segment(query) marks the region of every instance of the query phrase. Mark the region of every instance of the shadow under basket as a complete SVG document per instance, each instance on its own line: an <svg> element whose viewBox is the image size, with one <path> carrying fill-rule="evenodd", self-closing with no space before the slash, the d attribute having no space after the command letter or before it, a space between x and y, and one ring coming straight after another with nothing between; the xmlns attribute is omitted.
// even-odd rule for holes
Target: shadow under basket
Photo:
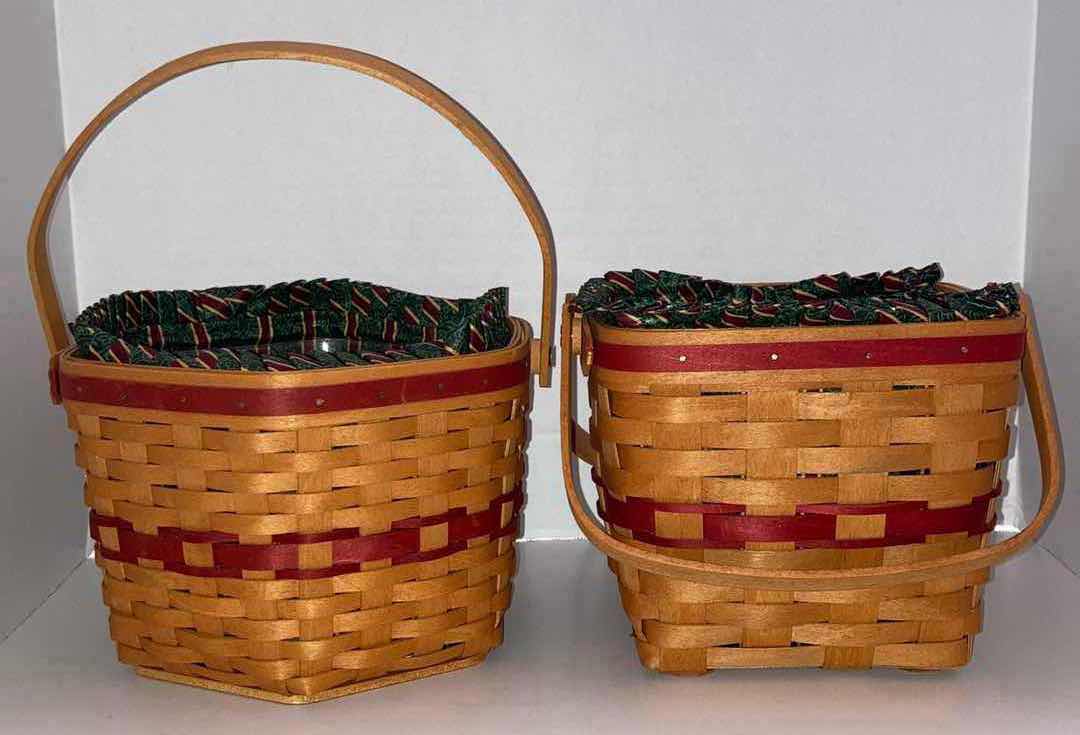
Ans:
<svg viewBox="0 0 1080 735"><path fill-rule="evenodd" d="M1027 296L1016 317L982 321L874 326L692 330L627 329L604 326L573 312L571 296L563 312L562 429L564 475L571 512L589 540L608 556L643 666L665 673L700 674L717 669L784 667L950 669L968 664L983 615L982 587L990 578L990 567L1032 542L1050 518L1061 492L1062 459L1052 400ZM1021 372L1034 420L1044 482L1041 507L1028 529L1002 543L988 546L1009 451L1010 412L1018 400ZM588 376L589 433L574 422L575 356ZM575 456L593 467L600 520L587 509L576 476Z"/></svg>
<svg viewBox="0 0 1080 735"><path fill-rule="evenodd" d="M38 207L29 241L30 275L51 352L54 401L62 402L77 438L76 459L86 473L85 494L111 632L121 660L148 677L285 703L308 703L475 665L500 643L515 569L514 543L519 530L533 373L549 386L553 321L553 245L546 217L524 176L489 131L446 94L403 68L361 52L313 44L257 42L217 47L183 57L154 70L115 99L90 123L58 165ZM175 77L209 65L251 59L287 59L339 66L382 80L420 100L457 126L497 168L523 207L541 245L544 290L541 338L534 341L529 323L513 317L510 345L486 352L394 364L278 372L249 372L109 364L73 357L48 260L47 229L57 195L87 146L110 120L141 96Z"/></svg>

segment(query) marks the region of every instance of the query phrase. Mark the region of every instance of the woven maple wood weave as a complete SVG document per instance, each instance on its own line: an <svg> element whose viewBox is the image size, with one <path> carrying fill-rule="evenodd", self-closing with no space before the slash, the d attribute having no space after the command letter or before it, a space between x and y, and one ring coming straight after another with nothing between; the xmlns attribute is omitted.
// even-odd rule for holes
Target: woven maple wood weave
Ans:
<svg viewBox="0 0 1080 735"><path fill-rule="evenodd" d="M211 48L175 60L150 73L118 96L90 123L61 160L43 195L29 238L30 273L52 358L53 399L62 401L77 439L76 460L86 473L85 496L118 658L148 676L283 702L301 704L477 664L500 642L515 569L514 545L523 501L524 458L532 372L549 385L553 318L553 242L544 212L523 175L495 138L458 103L421 78L383 59L347 49L312 44L257 42ZM384 81L420 100L459 128L496 167L516 196L534 229L544 259L541 339L534 341L528 322L515 318L509 347L480 353L386 365L307 370L289 373L252 373L111 364L73 358L48 260L47 228L57 195L87 146L110 120L139 97L175 77L213 64L256 59L291 59L340 66Z"/></svg>
<svg viewBox="0 0 1080 735"><path fill-rule="evenodd" d="M784 667L946 669L966 665L983 620L982 587L990 579L990 566L1028 545L1047 523L1061 492L1062 459L1052 400L1026 296L1023 313L998 320L906 325L761 329L645 330L602 326L572 311L570 296L563 314L562 421L564 477L571 510L586 535L609 559L644 667L664 672L698 675L712 669ZM1017 404L1021 372L1034 418L1045 485L1040 510L1028 529L1001 544L987 546L1009 451L1010 410ZM588 377L589 433L574 422L574 358L577 354ZM591 516L577 483L575 456L592 466L601 521Z"/></svg>

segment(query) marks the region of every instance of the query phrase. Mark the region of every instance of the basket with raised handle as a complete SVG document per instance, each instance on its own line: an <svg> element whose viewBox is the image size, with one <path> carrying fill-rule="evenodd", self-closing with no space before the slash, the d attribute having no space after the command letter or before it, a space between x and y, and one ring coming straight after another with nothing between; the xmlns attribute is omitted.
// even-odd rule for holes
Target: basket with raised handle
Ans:
<svg viewBox="0 0 1080 735"><path fill-rule="evenodd" d="M86 474L85 492L113 637L121 661L152 677L288 703L305 703L475 665L500 643L515 568L514 546L523 499L524 458L533 373L548 387L552 358L554 241L545 214L524 175L490 132L449 95L399 65L359 51L310 43L250 42L205 49L164 64L123 91L90 122L59 162L37 207L28 242L29 272L50 351L54 400L63 403L77 438L76 459ZM511 342L503 349L385 365L279 372L244 372L111 364L74 357L49 264L47 230L58 194L87 147L110 121L144 94L179 76L215 64L259 59L295 60L342 67L385 82L418 99L457 127L499 171L525 213L539 242L543 264L543 301L539 340L525 321L513 317Z"/></svg>
<svg viewBox="0 0 1080 735"><path fill-rule="evenodd" d="M781 667L947 669L966 665L982 621L982 590L993 566L1031 544L1049 520L1061 494L1063 461L1051 394L1029 300L1022 294L1022 313L1000 320L908 325L702 330L647 330L608 327L575 313L568 296L562 322L561 422L564 481L572 514L588 539L609 558L643 666L663 672L698 675L716 669ZM1017 402L1021 374L1034 422L1043 478L1041 505L1027 529L1003 542L988 546L1009 448L1009 413ZM588 375L590 431L580 428L575 419L576 357ZM589 511L579 484L576 457L592 467L602 521Z"/></svg>

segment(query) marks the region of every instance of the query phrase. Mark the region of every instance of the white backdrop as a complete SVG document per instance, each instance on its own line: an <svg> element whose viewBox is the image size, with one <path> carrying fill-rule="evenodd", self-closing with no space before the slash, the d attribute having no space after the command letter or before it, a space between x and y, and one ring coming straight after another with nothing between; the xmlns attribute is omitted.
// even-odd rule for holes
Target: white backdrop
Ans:
<svg viewBox="0 0 1080 735"><path fill-rule="evenodd" d="M0 89L6 104L0 117L0 341L3 367L0 371L0 469L0 636L1 641L82 561L87 517L81 502L81 482L73 461L72 440L61 408L50 405L47 368L49 356L38 321L26 269L25 242L37 198L63 149L59 82L51 2L22 2L0 7ZM52 233L53 262L65 305L74 303L72 247L67 209L61 201Z"/></svg>
<svg viewBox="0 0 1080 735"><path fill-rule="evenodd" d="M1035 16L1034 1L796 2L454 2L138 2L57 0L60 66L67 140L119 89L157 64L200 47L237 40L282 39L335 43L383 55L425 76L462 102L501 139L532 183L552 220L559 250L560 293L611 267L664 267L734 279L775 280L846 268L857 272L941 260L950 279L970 283L1020 279L1022 273ZM537 315L539 260L527 223L494 170L445 121L395 90L345 71L284 62L220 66L176 81L122 116L89 152L71 187L78 294L81 305L124 288L176 288L346 275L449 296L474 295L494 284L509 284L515 313ZM538 392L533 421L527 536L562 537L576 534L560 494L555 394Z"/></svg>
<svg viewBox="0 0 1080 735"><path fill-rule="evenodd" d="M1078 475L1067 471L1080 455L1080 392L1075 388L1080 380L1080 343L1077 339L1080 307L1075 297L1080 271L1080 211L1077 207L1077 193L1080 189L1080 79L1075 72L1080 65L1080 48L1075 41L1080 25L1080 5L1073 0L1042 0L1039 9L1030 190L1025 285L1032 293L1056 401L1066 460L1066 480ZM1054 523L1041 542L1075 571L1080 573L1080 487L1066 482L1066 492ZM1030 518L1037 506L1039 481L1037 456L1032 433L1022 434L1020 452L1025 511Z"/></svg>

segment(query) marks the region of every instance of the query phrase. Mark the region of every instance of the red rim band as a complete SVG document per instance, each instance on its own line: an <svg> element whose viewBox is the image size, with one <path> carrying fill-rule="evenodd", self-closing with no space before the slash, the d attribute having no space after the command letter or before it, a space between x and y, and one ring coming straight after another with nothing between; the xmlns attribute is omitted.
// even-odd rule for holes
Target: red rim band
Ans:
<svg viewBox="0 0 1080 735"><path fill-rule="evenodd" d="M104 379L61 374L59 380L60 395L69 400L141 409L247 416L277 416L372 408L457 397L507 389L527 382L529 378L528 359L489 367L397 378L312 387L258 389L192 386Z"/></svg>
<svg viewBox="0 0 1080 735"><path fill-rule="evenodd" d="M90 533L102 558L136 564L142 559L162 562L165 570L194 576L243 578L243 571L275 571L275 579L314 579L361 571L365 562L388 559L395 565L438 559L468 548L469 540L487 536L490 540L516 535L524 495L520 486L492 501L487 510L471 514L461 507L442 515L396 521L389 532L364 535L357 529L340 529L323 533L295 533L274 535L270 544L241 544L235 534L191 531L162 527L154 534L136 532L127 520L90 513ZM318 569L300 569L301 546L328 542L332 545L332 566ZM434 549L421 550L421 528L447 525L447 544ZM213 566L193 566L186 562L184 544L209 544ZM108 549L102 542L103 528L115 528L119 549ZM504 526L503 515L506 504L510 504L510 518Z"/></svg>
<svg viewBox="0 0 1080 735"><path fill-rule="evenodd" d="M1022 358L1025 334L1019 333L962 337L933 337L901 339L845 340L697 345L629 345L598 341L593 343L593 364L604 369L635 372L705 372L907 366L912 365L962 364L1013 361Z"/></svg>

